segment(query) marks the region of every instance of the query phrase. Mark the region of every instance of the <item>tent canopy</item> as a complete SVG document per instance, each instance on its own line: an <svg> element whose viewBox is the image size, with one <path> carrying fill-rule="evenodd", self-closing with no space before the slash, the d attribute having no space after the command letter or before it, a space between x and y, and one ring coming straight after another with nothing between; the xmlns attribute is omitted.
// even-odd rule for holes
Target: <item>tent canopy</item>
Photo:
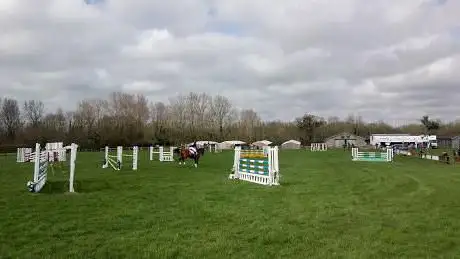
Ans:
<svg viewBox="0 0 460 259"><path fill-rule="evenodd" d="M282 144L282 145L289 144L295 144L299 145L302 143L300 141L294 140L289 140L283 143Z"/></svg>
<svg viewBox="0 0 460 259"><path fill-rule="evenodd" d="M261 146L267 146L271 144L272 144L272 142L267 140L260 140L262 141L257 141L253 143L252 144L252 145Z"/></svg>

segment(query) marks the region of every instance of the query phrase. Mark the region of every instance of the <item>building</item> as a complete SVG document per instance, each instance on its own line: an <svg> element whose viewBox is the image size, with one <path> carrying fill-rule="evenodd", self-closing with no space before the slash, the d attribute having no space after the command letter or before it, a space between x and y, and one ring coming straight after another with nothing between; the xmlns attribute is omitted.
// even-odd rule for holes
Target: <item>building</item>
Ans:
<svg viewBox="0 0 460 259"><path fill-rule="evenodd" d="M437 143L439 148L448 148L453 147L453 138L455 138L456 137L444 136L438 136L437 139Z"/></svg>
<svg viewBox="0 0 460 259"><path fill-rule="evenodd" d="M296 140L289 140L281 144L281 148L284 149L300 149L301 147L301 142Z"/></svg>
<svg viewBox="0 0 460 259"><path fill-rule="evenodd" d="M452 149L459 149L460 147L460 136L455 136L451 138L451 145Z"/></svg>
<svg viewBox="0 0 460 259"><path fill-rule="evenodd" d="M345 132L344 132L343 133L337 134L328 138L324 141L328 147L333 148L341 148L345 145L353 145L357 147L362 147L367 145L365 139L365 138L349 133Z"/></svg>

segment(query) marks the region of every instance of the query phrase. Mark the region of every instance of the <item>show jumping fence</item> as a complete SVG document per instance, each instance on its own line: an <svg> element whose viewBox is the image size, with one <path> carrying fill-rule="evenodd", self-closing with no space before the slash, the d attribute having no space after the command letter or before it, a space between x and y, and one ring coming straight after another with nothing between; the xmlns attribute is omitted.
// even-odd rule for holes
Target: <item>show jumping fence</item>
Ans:
<svg viewBox="0 0 460 259"><path fill-rule="evenodd" d="M167 149L170 151L165 151L165 147L161 146L157 148L150 146L149 149L149 157L150 161L151 161L155 160L154 156L157 155L160 162L172 162L174 161L173 150L174 152L174 147L172 147L172 146Z"/></svg>
<svg viewBox="0 0 460 259"><path fill-rule="evenodd" d="M362 161L383 162L389 162L393 161L393 149L388 149L387 148L385 152L375 152L363 151L359 151L358 148L352 148L352 160L355 161Z"/></svg>
<svg viewBox="0 0 460 259"><path fill-rule="evenodd" d="M136 146L132 147L132 154L123 154L123 148L122 146L118 146L116 150L116 155L112 155L110 154L110 150L108 146L106 146L105 149L105 156L104 163L102 167L103 168L108 168L109 166L113 168L113 169L117 171L121 170L123 163L123 157L128 157L132 159L132 170L137 170L138 168L138 150L139 150L138 146Z"/></svg>
<svg viewBox="0 0 460 259"><path fill-rule="evenodd" d="M229 177L231 179L236 179L264 185L279 185L279 174L278 151L278 147L267 147L262 150L242 150L241 147L235 147L234 162L232 172Z"/></svg>
<svg viewBox="0 0 460 259"><path fill-rule="evenodd" d="M310 146L311 151L327 151L327 147L326 143L311 143L311 148Z"/></svg>

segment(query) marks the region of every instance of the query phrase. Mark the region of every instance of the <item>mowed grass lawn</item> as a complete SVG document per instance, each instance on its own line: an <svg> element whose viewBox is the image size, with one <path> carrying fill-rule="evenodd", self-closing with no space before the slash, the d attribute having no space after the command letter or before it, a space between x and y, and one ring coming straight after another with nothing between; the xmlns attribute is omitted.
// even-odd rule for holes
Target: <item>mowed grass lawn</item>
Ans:
<svg viewBox="0 0 460 259"><path fill-rule="evenodd" d="M32 164L15 164L15 155L0 158L0 258L7 258L341 258L393 258L397 257L418 258L452 258L460 255L460 167L414 158L398 158L392 163L350 162L350 152L339 151L321 152L297 151L280 151L280 167L283 178L281 186L270 187L227 179L232 163L232 152L205 155L199 168L193 168L190 163L185 167L172 163L149 162L147 153L141 153L138 171L101 169L103 153L78 153L76 184L77 194L66 194L66 173L49 174L49 181L42 194L28 194L25 184L32 176Z"/></svg>

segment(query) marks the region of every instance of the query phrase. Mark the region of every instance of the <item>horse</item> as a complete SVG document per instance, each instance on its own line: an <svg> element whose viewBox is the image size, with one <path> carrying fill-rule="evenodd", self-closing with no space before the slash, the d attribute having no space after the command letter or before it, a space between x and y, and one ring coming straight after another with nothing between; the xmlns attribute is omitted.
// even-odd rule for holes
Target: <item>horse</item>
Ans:
<svg viewBox="0 0 460 259"><path fill-rule="evenodd" d="M195 142L194 144L188 147L184 146L182 146L179 148L174 149L173 153L178 153L179 155L179 164L184 164L185 166L185 160L188 158L193 159L195 167L198 167L198 163L201 156L204 156L205 150L206 149L202 147L198 148ZM195 152L192 152L194 148Z"/></svg>

